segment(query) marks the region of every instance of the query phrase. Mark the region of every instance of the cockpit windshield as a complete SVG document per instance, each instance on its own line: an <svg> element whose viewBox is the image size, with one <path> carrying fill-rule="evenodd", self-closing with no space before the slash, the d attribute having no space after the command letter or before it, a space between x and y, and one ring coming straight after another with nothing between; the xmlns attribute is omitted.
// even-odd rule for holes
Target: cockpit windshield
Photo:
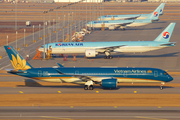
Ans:
<svg viewBox="0 0 180 120"><path fill-rule="evenodd" d="M164 75L168 75L168 73L166 72L163 73Z"/></svg>

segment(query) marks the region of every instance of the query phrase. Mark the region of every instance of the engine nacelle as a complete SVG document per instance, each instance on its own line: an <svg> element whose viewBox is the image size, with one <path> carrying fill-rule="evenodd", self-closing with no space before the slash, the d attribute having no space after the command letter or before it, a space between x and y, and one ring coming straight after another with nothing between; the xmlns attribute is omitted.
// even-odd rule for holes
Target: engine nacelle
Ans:
<svg viewBox="0 0 180 120"><path fill-rule="evenodd" d="M99 53L93 49L89 49L85 51L85 56L88 57L97 57L95 56Z"/></svg>
<svg viewBox="0 0 180 120"><path fill-rule="evenodd" d="M115 28L115 26L114 25L110 25L109 27L108 25L109 30L114 30Z"/></svg>
<svg viewBox="0 0 180 120"><path fill-rule="evenodd" d="M114 78L110 79L103 79L101 83L102 87L104 88L113 89L117 88L117 79L112 79Z"/></svg>

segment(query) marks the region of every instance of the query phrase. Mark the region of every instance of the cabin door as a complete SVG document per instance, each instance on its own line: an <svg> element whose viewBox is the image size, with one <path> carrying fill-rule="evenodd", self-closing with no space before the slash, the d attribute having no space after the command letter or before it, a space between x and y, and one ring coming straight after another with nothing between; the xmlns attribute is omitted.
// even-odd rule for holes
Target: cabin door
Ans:
<svg viewBox="0 0 180 120"><path fill-rule="evenodd" d="M41 77L42 75L42 71L40 69L38 72L38 77Z"/></svg>
<svg viewBox="0 0 180 120"><path fill-rule="evenodd" d="M154 71L154 77L158 77L158 71Z"/></svg>
<svg viewBox="0 0 180 120"><path fill-rule="evenodd" d="M79 71L75 71L75 75L79 75Z"/></svg>

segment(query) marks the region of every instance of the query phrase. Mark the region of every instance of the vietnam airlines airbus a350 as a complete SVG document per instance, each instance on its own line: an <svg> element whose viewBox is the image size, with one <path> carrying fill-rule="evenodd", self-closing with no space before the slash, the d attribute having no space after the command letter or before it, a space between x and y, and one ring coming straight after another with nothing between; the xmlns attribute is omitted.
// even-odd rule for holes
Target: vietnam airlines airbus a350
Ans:
<svg viewBox="0 0 180 120"><path fill-rule="evenodd" d="M144 19L149 18L147 17L152 13L149 14L137 14L123 15L107 15L101 16L97 19L100 20L125 20L140 19ZM157 11L159 14L159 15L163 15L163 11L165 4L166 3L162 3L154 10L156 11L152 12L153 13Z"/></svg>
<svg viewBox="0 0 180 120"><path fill-rule="evenodd" d="M155 21L159 21L159 13L156 11L159 11L159 8L157 8L157 10L152 13L149 15L148 15L146 19L142 19L128 20L108 20L92 21L89 22L85 25L89 28L103 28L101 27L108 28L110 30L119 29L117 28L125 29L127 27L134 27L143 26L154 22Z"/></svg>
<svg viewBox="0 0 180 120"><path fill-rule="evenodd" d="M80 84L84 84L84 89L86 90L90 89L91 91L93 88L93 84L99 84L104 88L110 89L117 88L117 84L121 82L128 82L132 83L137 82L157 82L161 83L160 89L164 89L162 85L166 82L172 81L173 79L168 73L163 70L155 68L125 68L111 67L107 68L101 67L65 67L58 63L59 67L45 68L34 68L20 55L19 54L12 46L4 46L5 49L7 53L14 68L14 70L10 70L8 71L9 73L14 74L21 76L50 82L67 82Z"/></svg>
<svg viewBox="0 0 180 120"><path fill-rule="evenodd" d="M47 49L51 49L52 50L52 54L59 54L78 53L85 53L85 56L88 57L95 57L99 54L103 54L107 55L103 58L112 58L111 53L115 53L138 52L146 52L161 49L163 48L175 46L175 42L169 42L171 36L175 25L175 23L170 23L168 27L153 41L119 41L101 42L62 42L50 43L40 47L39 50L43 52L45 50L46 53Z"/></svg>

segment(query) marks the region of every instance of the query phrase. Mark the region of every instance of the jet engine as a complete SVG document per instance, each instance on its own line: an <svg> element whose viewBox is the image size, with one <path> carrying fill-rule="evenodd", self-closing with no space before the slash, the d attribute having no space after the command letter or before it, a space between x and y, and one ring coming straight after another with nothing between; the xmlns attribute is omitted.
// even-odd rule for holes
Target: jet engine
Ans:
<svg viewBox="0 0 180 120"><path fill-rule="evenodd" d="M85 56L88 57L97 57L95 56L99 53L93 49L89 49L85 51Z"/></svg>
<svg viewBox="0 0 180 120"><path fill-rule="evenodd" d="M101 83L102 87L105 88L109 89L113 89L117 88L117 79L112 79L114 78L110 79L103 79Z"/></svg>

